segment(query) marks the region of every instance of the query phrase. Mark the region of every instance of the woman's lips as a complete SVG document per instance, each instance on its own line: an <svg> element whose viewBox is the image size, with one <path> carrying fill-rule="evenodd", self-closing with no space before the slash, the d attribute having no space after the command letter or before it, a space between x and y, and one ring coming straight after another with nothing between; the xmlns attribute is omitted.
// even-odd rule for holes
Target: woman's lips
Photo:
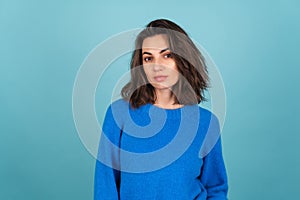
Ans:
<svg viewBox="0 0 300 200"><path fill-rule="evenodd" d="M154 78L157 82L161 82L166 81L164 80L168 77L166 76L155 76Z"/></svg>

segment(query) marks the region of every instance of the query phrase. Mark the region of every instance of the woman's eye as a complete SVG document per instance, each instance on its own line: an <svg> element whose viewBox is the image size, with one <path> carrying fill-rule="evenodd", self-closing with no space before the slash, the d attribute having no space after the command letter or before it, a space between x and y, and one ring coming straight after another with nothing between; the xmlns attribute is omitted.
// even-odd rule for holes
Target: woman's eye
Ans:
<svg viewBox="0 0 300 200"><path fill-rule="evenodd" d="M151 57L146 57L145 56L144 61L147 62L151 61Z"/></svg>
<svg viewBox="0 0 300 200"><path fill-rule="evenodd" d="M171 58L172 57L171 53L167 53L169 54L165 54L165 58Z"/></svg>

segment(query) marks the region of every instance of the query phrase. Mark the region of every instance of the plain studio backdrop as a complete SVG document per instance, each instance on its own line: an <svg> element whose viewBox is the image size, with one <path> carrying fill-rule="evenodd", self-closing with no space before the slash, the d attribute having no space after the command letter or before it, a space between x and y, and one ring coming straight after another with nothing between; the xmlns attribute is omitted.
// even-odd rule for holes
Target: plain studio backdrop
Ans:
<svg viewBox="0 0 300 200"><path fill-rule="evenodd" d="M0 153L0 199L14 200L19 199L41 199L45 200L62 199L92 199L93 194L94 158L86 149L76 131L72 113L72 91L77 72L86 57L97 45L113 35L135 28L141 28L152 20L159 18L171 19L185 29L192 38L204 47L218 67L225 85L227 100L227 114L222 133L223 141L223 151L229 179L229 198L239 200L268 199L272 200L295 199L299 196L300 164L299 148L300 142L299 74L300 70L299 50L300 42L300 2L295 0L237 1L184 1L180 3L165 1L126 1L122 2L106 1L42 1L0 0L0 7ZM111 72L119 76L128 69L129 56L124 55L124 59L113 63L121 68ZM100 122L104 111L102 100L109 97L97 93L96 100L97 114ZM98 85L108 84L106 91L110 92L110 82L102 82Z"/></svg>

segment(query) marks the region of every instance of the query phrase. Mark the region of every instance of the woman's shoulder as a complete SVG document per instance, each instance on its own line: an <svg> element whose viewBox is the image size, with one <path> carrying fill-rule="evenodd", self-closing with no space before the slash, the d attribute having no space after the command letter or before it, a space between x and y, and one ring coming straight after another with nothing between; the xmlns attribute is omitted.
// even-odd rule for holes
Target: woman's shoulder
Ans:
<svg viewBox="0 0 300 200"><path fill-rule="evenodd" d="M132 105L131 107L130 102L121 98L114 101L109 105L108 110L109 111L122 116L123 115L127 116L129 113L134 115L136 114L140 114L145 112L149 106L148 104L141 106L138 108L132 108Z"/></svg>
<svg viewBox="0 0 300 200"><path fill-rule="evenodd" d="M212 122L217 122L217 124L219 120L218 119L218 118L215 113L214 113L208 109L201 106L199 106L199 109L200 119L207 121L211 123Z"/></svg>
<svg viewBox="0 0 300 200"><path fill-rule="evenodd" d="M124 107L128 108L129 106L129 102L125 100L122 98L115 100L110 104L110 107Z"/></svg>
<svg viewBox="0 0 300 200"><path fill-rule="evenodd" d="M108 109L108 110L112 109L118 111L123 111L125 109L127 110L129 107L129 102L124 100L125 99L118 99L113 101L109 104Z"/></svg>
<svg viewBox="0 0 300 200"><path fill-rule="evenodd" d="M213 114L208 108L205 108L199 105L198 108L199 106L199 110L201 115L205 115L209 116Z"/></svg>

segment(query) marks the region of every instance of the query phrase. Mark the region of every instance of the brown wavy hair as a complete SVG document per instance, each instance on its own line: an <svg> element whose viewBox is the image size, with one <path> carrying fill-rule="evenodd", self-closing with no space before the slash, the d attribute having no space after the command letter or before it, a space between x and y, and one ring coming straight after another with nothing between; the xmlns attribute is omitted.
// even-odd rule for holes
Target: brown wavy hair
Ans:
<svg viewBox="0 0 300 200"><path fill-rule="evenodd" d="M136 38L135 45L135 50L133 51L130 65L131 71L131 80L122 89L121 94L124 99L130 102L130 104L133 108L137 108L148 103L154 104L156 100L155 88L147 81L147 78L142 66L143 65L142 54L142 45L145 38L161 34L167 35L170 50L173 58L181 75L178 81L171 89L175 99L174 104L180 104L187 105L198 104L202 101L205 101L204 92L209 86L209 79L207 69L204 58L198 49L183 29L172 21L164 19L159 19L151 22L140 32Z"/></svg>

